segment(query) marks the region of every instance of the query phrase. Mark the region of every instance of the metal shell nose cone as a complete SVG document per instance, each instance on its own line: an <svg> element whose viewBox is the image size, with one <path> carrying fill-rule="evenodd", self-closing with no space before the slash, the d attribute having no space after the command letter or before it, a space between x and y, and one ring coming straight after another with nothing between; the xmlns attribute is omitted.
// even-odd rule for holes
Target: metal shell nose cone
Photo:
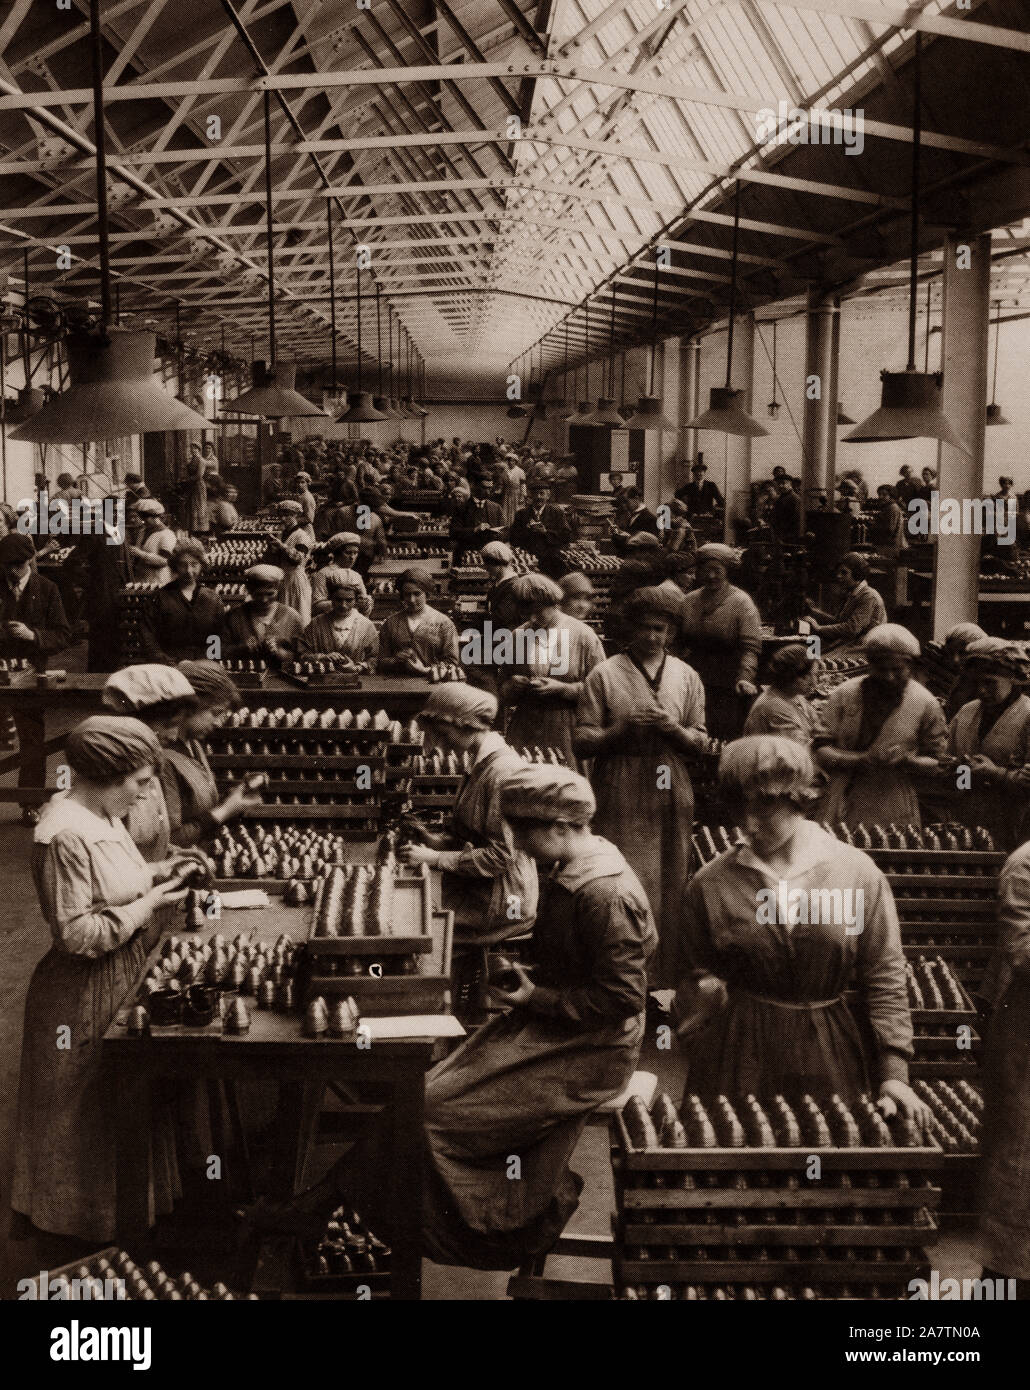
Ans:
<svg viewBox="0 0 1030 1390"><path fill-rule="evenodd" d="M209 429L212 423L162 390L152 376L157 336L151 332L109 327L105 333L70 334L67 341L70 388L52 399L10 435L13 439L39 443L82 443L147 432L200 430Z"/></svg>

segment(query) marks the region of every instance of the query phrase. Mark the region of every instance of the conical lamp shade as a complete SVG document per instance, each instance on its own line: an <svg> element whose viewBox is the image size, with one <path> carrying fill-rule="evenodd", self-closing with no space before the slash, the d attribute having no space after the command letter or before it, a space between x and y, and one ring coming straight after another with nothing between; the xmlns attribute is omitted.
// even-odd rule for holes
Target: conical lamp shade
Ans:
<svg viewBox="0 0 1030 1390"><path fill-rule="evenodd" d="M37 443L83 443L154 431L209 430L210 422L162 390L152 377L157 335L151 332L109 327L106 341L99 334L70 334L67 343L70 385L11 434L13 439Z"/></svg>
<svg viewBox="0 0 1030 1390"><path fill-rule="evenodd" d="M618 406L618 412L624 421L628 421L637 412L635 407L624 402Z"/></svg>
<svg viewBox="0 0 1030 1390"><path fill-rule="evenodd" d="M526 410L522 406L517 403L513 403L506 413L507 417L512 419L525 418L527 414Z"/></svg>
<svg viewBox="0 0 1030 1390"><path fill-rule="evenodd" d="M664 416L662 399L656 397L642 396L638 402L636 413L632 415L626 423L628 429L658 430L675 432L677 427Z"/></svg>
<svg viewBox="0 0 1030 1390"><path fill-rule="evenodd" d="M838 401L837 406L837 418L836 423L838 427L855 424L856 423L853 418L846 414L843 408L842 403Z"/></svg>
<svg viewBox="0 0 1030 1390"><path fill-rule="evenodd" d="M576 413L576 405L567 401L558 403L557 419L567 420L574 418Z"/></svg>
<svg viewBox="0 0 1030 1390"><path fill-rule="evenodd" d="M413 418L421 420L422 419L428 418L430 412L425 406L408 398L413 414Z"/></svg>
<svg viewBox="0 0 1030 1390"><path fill-rule="evenodd" d="M595 427L620 430L626 428L626 423L622 416L618 413L614 399L606 398L600 398L595 412L585 422Z"/></svg>
<svg viewBox="0 0 1030 1390"><path fill-rule="evenodd" d="M969 453L968 449L955 432L941 409L941 377L936 374L925 374L912 371L896 372L883 371L881 375L882 386L881 407L843 438L847 442L876 442L912 438L933 438Z"/></svg>
<svg viewBox="0 0 1030 1390"><path fill-rule="evenodd" d="M348 399L348 409L338 418L337 423L364 423L381 422L387 419L386 415L374 407L372 393L363 391L352 394Z"/></svg>
<svg viewBox="0 0 1030 1390"><path fill-rule="evenodd" d="M577 425L582 425L590 423L590 419L594 412L594 407L592 402L588 401L580 401L575 411L570 414L569 418L570 424Z"/></svg>
<svg viewBox="0 0 1030 1390"><path fill-rule="evenodd" d="M389 403L390 411L393 418L400 420L407 418L404 413L397 398L390 398Z"/></svg>
<svg viewBox="0 0 1030 1390"><path fill-rule="evenodd" d="M402 414L405 419L414 420L422 418L415 407L411 397L401 398L399 403Z"/></svg>
<svg viewBox="0 0 1030 1390"><path fill-rule="evenodd" d="M1011 422L1003 416L1000 405L993 403L986 406L986 425L991 426L1006 425Z"/></svg>
<svg viewBox="0 0 1030 1390"><path fill-rule="evenodd" d="M29 387L20 389L16 401L5 401L3 409L3 419L10 425L17 425L25 422L35 416L42 408L46 398L42 389Z"/></svg>
<svg viewBox="0 0 1030 1390"><path fill-rule="evenodd" d="M373 408L379 412L385 420L393 419L394 417L390 408L390 403L388 398L380 397L375 397L372 402Z"/></svg>
<svg viewBox="0 0 1030 1390"><path fill-rule="evenodd" d="M725 387L711 387L710 392L710 404L708 410L686 424L684 428L696 430L710 430L740 437L757 437L767 435L768 431L744 410L742 403L744 392Z"/></svg>
<svg viewBox="0 0 1030 1390"><path fill-rule="evenodd" d="M295 390L296 363L274 363L268 371L263 370L263 364L254 363L255 385L234 399L223 403L221 409L224 414L244 414L273 419L293 417L326 417L326 412Z"/></svg>

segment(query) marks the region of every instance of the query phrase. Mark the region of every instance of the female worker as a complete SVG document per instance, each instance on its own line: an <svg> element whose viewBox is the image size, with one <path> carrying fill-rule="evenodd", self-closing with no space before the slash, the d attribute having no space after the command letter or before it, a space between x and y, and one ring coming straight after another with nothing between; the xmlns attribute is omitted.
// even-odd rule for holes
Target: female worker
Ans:
<svg viewBox="0 0 1030 1390"><path fill-rule="evenodd" d="M325 590L330 603L330 610L314 618L304 631L299 641L299 654L340 653L347 659L344 669L353 672L370 672L374 670L379 648L379 635L373 623L359 612L356 606L365 588L356 572L350 572L352 577L336 577L329 580Z"/></svg>
<svg viewBox="0 0 1030 1390"><path fill-rule="evenodd" d="M226 633L223 655L233 658L240 657L262 658L276 662L286 659L292 655L304 626L299 613L277 599L284 577L284 571L276 566L262 564L249 568L243 576L251 598L230 612L226 622Z"/></svg>
<svg viewBox="0 0 1030 1390"><path fill-rule="evenodd" d="M792 643L779 648L773 655L768 664L769 684L753 704L743 727L743 736L764 734L784 737L810 748L815 731L816 711L810 697L815 689L819 664L803 643Z"/></svg>
<svg viewBox="0 0 1030 1390"><path fill-rule="evenodd" d="M864 852L842 843L804 816L814 771L809 751L792 740L764 735L739 739L722 752L719 769L720 788L746 841L704 866L689 882L682 904L676 1004L679 1032L689 1056L686 1090L712 1102L718 1095L784 1096L793 1105L806 1094L823 1104L835 1093L847 1103L874 1087L885 1115L901 1111L925 1123L925 1108L908 1086L908 1060L912 1054L912 1032L899 927L891 891L884 876ZM844 993L853 980L861 989L872 1044L868 1051ZM840 910L820 908L839 889Z"/></svg>
<svg viewBox="0 0 1030 1390"><path fill-rule="evenodd" d="M452 812L452 826L449 834L433 834L414 816L405 821L410 836L421 842L401 846L398 857L410 864L425 864L443 871L443 904L455 911L455 941L486 943L526 933L535 918L538 892L536 868L526 855L517 851L500 808L500 792L505 780L525 764L493 727L499 709L494 695L462 683L445 683L433 687L419 717L429 745L470 758L472 767L461 783Z"/></svg>
<svg viewBox="0 0 1030 1390"><path fill-rule="evenodd" d="M882 596L868 584L868 562L862 554L854 551L844 556L837 567L834 578L842 594L841 604L834 616L812 607L809 619L811 632L819 637L823 654L832 650L837 657L857 655L860 651L862 639L872 629L886 622L886 611Z"/></svg>
<svg viewBox="0 0 1030 1390"><path fill-rule="evenodd" d="M168 816L172 844L184 848L193 846L214 835L218 828L261 800L260 791L250 789L246 782L238 783L226 797L220 797L215 778L204 750L204 741L241 702L238 689L217 663L205 661L183 661L178 668L194 691L194 702L182 715L176 737L164 745L164 760L161 770L161 781Z"/></svg>
<svg viewBox="0 0 1030 1390"><path fill-rule="evenodd" d="M202 583L207 566L207 555L201 542L193 539L180 541L170 558L173 580L158 591L144 621L144 649L149 660L174 664L182 660L206 658L220 653L226 612L221 599L215 590Z"/></svg>
<svg viewBox="0 0 1030 1390"><path fill-rule="evenodd" d="M664 893L664 884L684 882L689 869L694 793L685 755L706 745L704 689L695 670L666 652L678 610L665 593L648 587L631 594L623 612L634 633L625 652L605 660L585 677L577 710L574 747L580 757L593 759L591 779L597 801L596 832L615 842L641 881L658 924L660 942L652 984L658 988L672 984L679 905L675 895Z"/></svg>
<svg viewBox="0 0 1030 1390"><path fill-rule="evenodd" d="M12 1209L39 1230L102 1245L114 1239L116 1186L115 1132L107 1082L102 1070L102 1038L139 977L154 936L147 929L186 896L171 861L145 864L122 820L145 792L162 758L154 733L136 719L98 716L82 722L69 735L64 749L73 778L71 789L56 793L44 808L34 834L33 873L39 903L54 942L33 973L26 999L12 1190ZM180 1191L170 1122L157 1119L151 1135L152 1159L149 1169L117 1179L146 1185L151 1220L170 1211ZM70 1030L70 1046L62 1047L55 1031L64 1023Z"/></svg>
<svg viewBox="0 0 1030 1390"><path fill-rule="evenodd" d="M379 670L383 675L426 675L434 664L446 663L456 667L459 662L458 632L450 618L428 605L427 597L435 588L432 574L420 567L411 567L397 577L396 586L402 601L402 610L391 614L385 619L380 630Z"/></svg>
<svg viewBox="0 0 1030 1390"><path fill-rule="evenodd" d="M585 676L605 660L604 648L592 628L561 611L562 589L552 580L535 572L512 581L512 596L526 619L515 632L515 663L504 687L504 701L511 711L506 738L515 749L554 748L564 755L565 763L576 771L580 768L573 745L577 704Z"/></svg>
<svg viewBox="0 0 1030 1390"><path fill-rule="evenodd" d="M198 443L190 445L190 456L185 466L183 494L183 528L193 535L206 535L210 528L207 481L207 462Z"/></svg>
<svg viewBox="0 0 1030 1390"><path fill-rule="evenodd" d="M1015 1279L1017 1299L1030 1299L1030 1049L1026 1043L1030 1033L1030 844L1023 844L1005 861L999 880L999 936L981 992L991 1009L982 1074L985 1105L982 1150L980 1243L984 1278Z"/></svg>
<svg viewBox="0 0 1030 1390"><path fill-rule="evenodd" d="M583 1181L568 1166L589 1114L623 1091L634 1071L643 1034L648 964L657 943L653 920L640 884L618 849L589 830L594 801L589 784L577 773L547 765L521 766L503 782L500 806L522 851L550 870L548 898L531 936L532 976L518 964L511 966L512 979L493 991L494 1003L506 1007L432 1070L426 1079L423 1253L433 1261L481 1269L510 1269L550 1250L577 1207ZM344 1159L320 1183L285 1206L260 1205L250 1213L256 1225L278 1230L319 1232L330 1212L345 1199L349 1180ZM520 1174L512 1179L511 1156L520 1158Z"/></svg>
<svg viewBox="0 0 1030 1390"><path fill-rule="evenodd" d="M1022 805L1030 778L1030 701L1024 688L1030 677L1030 659L1022 645L996 637L988 637L972 642L966 650L966 667L976 682L978 697L965 704L948 724L947 755L969 769L968 778L956 782L961 789L961 818L967 825L986 826L999 849L1013 849L1024 841Z"/></svg>
<svg viewBox="0 0 1030 1390"><path fill-rule="evenodd" d="M179 669L159 664L143 664L124 668L107 678L102 694L103 707L117 715L130 716L146 724L154 735L159 746L166 749L178 741L184 716L196 707L196 695L186 676ZM135 800L126 820L128 831L144 859L150 864L162 860L169 854L172 827L160 778L153 777Z"/></svg>
<svg viewBox="0 0 1030 1390"><path fill-rule="evenodd" d="M517 578L513 553L507 543L500 541L491 541L481 548L480 555L487 573L488 583L487 596L488 614L495 631L499 629L513 630L520 621L521 613L519 602L514 597L513 586Z"/></svg>
<svg viewBox="0 0 1030 1390"><path fill-rule="evenodd" d="M819 712L814 747L817 760L830 777L821 817L832 824L842 821L853 829L860 823L921 826L920 806L912 780L913 772L935 772L948 736L939 704L927 689L912 678L912 664L920 655L919 643L907 629L895 624L882 624L867 634L862 647L869 664L868 675L852 678L832 691Z"/></svg>
<svg viewBox="0 0 1030 1390"><path fill-rule="evenodd" d="M680 631L685 655L699 675L704 686L710 735L728 740L738 736L751 698L758 692L754 683L761 643L760 618L752 599L741 589L731 584L728 578L736 563L736 555L729 546L708 543L697 551L697 571L700 587L684 596L680 617Z"/></svg>
<svg viewBox="0 0 1030 1390"><path fill-rule="evenodd" d="M585 623L590 617L594 607L595 595L594 587L588 576L578 571L564 575L558 582L563 594L561 607L562 612Z"/></svg>

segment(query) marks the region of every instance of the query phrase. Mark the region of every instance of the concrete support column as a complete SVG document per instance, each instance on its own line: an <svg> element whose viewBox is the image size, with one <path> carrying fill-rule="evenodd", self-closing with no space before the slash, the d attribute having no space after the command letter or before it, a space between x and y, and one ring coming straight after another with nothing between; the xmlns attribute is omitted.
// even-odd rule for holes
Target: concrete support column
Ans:
<svg viewBox="0 0 1030 1390"><path fill-rule="evenodd" d="M676 464L679 457L680 441L679 425L682 420L681 394L680 342L678 338L669 338L662 341L656 365L655 393L662 399L665 417L678 427L675 432L664 431L656 433L658 448L658 466L656 472L659 485L659 502L669 501L678 485Z"/></svg>
<svg viewBox="0 0 1030 1390"><path fill-rule="evenodd" d="M696 417L702 408L699 403L700 381L700 358L701 340L693 337L681 345L681 398L683 403L682 420L688 421ZM676 485L689 481L689 464L695 459L698 446L698 431L688 430L683 433L683 455L687 465L683 470L684 475Z"/></svg>
<svg viewBox="0 0 1030 1390"><path fill-rule="evenodd" d="M840 314L839 301L824 298L818 290L810 289L806 318L805 395L803 428L802 497L806 512L813 504L812 492L825 489L829 505L833 503L836 454ZM809 399L809 382L818 377L819 399Z"/></svg>
<svg viewBox="0 0 1030 1390"><path fill-rule="evenodd" d="M973 237L950 235L944 245L942 348L943 384L943 410L959 438L972 452L968 454L948 444L938 445L938 488L941 498L974 499L982 497L987 393L988 333L990 310L990 234ZM932 637L941 640L956 623L977 620L980 537L975 534L941 535L936 543L931 608Z"/></svg>
<svg viewBox="0 0 1030 1390"><path fill-rule="evenodd" d="M708 476L720 486L726 503L724 529L724 539L733 544L737 538L733 524L734 518L746 518L752 477L752 440L748 437L715 434L702 441L702 449L708 441L710 453L706 450L709 467ZM742 315L735 321L731 370L731 387L743 393L742 404L747 413L753 414L753 390L755 322L753 314ZM724 456L723 477L719 478L718 455L722 451ZM709 441L716 441L715 449Z"/></svg>

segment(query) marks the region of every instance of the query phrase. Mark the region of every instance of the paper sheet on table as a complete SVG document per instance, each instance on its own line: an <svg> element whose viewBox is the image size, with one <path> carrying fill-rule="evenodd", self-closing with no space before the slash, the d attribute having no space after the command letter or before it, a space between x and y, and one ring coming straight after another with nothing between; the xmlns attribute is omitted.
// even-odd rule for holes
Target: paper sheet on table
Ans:
<svg viewBox="0 0 1030 1390"><path fill-rule="evenodd" d="M384 1040L419 1037L465 1037L465 1030L457 1018L451 1015L410 1015L393 1017L362 1017L359 1028L368 1030L367 1035L373 1040Z"/></svg>
<svg viewBox="0 0 1030 1390"><path fill-rule="evenodd" d="M270 902L268 894L263 889L246 889L219 893L221 907L227 909L249 909L267 907Z"/></svg>

